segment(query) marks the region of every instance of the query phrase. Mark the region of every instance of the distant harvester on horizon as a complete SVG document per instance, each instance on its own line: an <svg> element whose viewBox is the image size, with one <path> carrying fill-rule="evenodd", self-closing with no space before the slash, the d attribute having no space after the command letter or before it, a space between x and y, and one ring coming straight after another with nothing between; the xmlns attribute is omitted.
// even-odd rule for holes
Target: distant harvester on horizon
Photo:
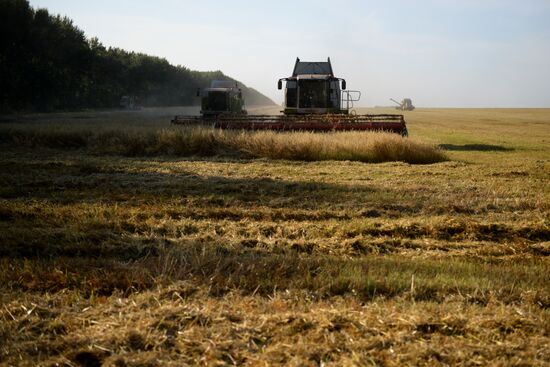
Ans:
<svg viewBox="0 0 550 367"><path fill-rule="evenodd" d="M367 114L359 115L353 109L353 103L359 101L361 95L359 91L346 91L346 81L341 78L335 77L330 60L318 62L305 62L297 58L294 67L292 75L278 80L277 86L279 90L283 89L283 81L286 81L285 92L285 103L283 115L247 115L240 111L205 108L204 103L200 116L175 116L171 123L185 125L207 125L223 129L260 130L295 131L385 131L407 136L408 132L403 115L393 114Z"/></svg>
<svg viewBox="0 0 550 367"><path fill-rule="evenodd" d="M409 98L404 98L401 103L397 101L392 98L390 98L391 101L397 104L398 105L394 108L397 110L406 111L412 111L416 108L415 107L412 103L412 100Z"/></svg>

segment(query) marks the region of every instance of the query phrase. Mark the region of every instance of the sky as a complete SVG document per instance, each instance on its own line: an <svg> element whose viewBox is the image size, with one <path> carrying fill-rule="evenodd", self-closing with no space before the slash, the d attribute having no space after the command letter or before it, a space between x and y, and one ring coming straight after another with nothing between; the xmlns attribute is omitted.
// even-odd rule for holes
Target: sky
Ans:
<svg viewBox="0 0 550 367"><path fill-rule="evenodd" d="M67 16L89 37L96 37L105 45L166 58L169 62L195 70L219 70L268 96L278 103L283 101L283 92L277 89L277 79L291 75L296 57L304 61L324 61L330 56L335 76L347 79L347 89L363 92L359 106L391 105L390 99L412 98L414 104L423 107L550 107L550 0L346 0L336 1L314 0L279 0L275 1L241 0L188 0L103 0L85 1L63 0L29 0L34 8L46 8L52 13Z"/></svg>

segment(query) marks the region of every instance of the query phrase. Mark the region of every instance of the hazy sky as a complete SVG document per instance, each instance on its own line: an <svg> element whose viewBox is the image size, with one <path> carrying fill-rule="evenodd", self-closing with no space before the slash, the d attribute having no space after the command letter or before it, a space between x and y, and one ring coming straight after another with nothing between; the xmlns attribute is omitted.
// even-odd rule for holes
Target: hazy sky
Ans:
<svg viewBox="0 0 550 367"><path fill-rule="evenodd" d="M98 37L103 44L163 57L174 64L179 64L195 70L220 70L265 94L280 103L284 94L276 88L278 78L290 76L296 56L305 61L323 61L330 55L336 76L346 78L348 89L362 90L361 106L388 105L390 96L398 100L409 96L417 106L452 107L550 107L550 0L363 0L327 1L323 0L265 1L253 0L213 1L158 0L154 1L106 0L83 1L65 0L30 0L31 6L48 8L51 12L69 16L90 37Z"/></svg>

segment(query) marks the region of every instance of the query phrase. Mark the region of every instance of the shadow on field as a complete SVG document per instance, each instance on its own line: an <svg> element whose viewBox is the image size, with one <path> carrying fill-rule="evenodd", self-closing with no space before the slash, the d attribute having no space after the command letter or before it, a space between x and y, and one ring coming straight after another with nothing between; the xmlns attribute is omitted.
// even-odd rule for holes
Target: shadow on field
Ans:
<svg viewBox="0 0 550 367"><path fill-rule="evenodd" d="M133 172L114 167L108 167L88 162L58 162L45 164L19 163L9 162L0 166L4 174L0 174L0 179L5 183L0 190L0 198L8 199L21 198L45 199L53 203L68 204L91 200L132 203L134 201L153 204L163 200L169 200L176 198L207 208L211 207L226 208L228 212L237 206L253 204L271 208L287 208L314 209L331 206L336 202L364 202L370 195L376 195L380 190L369 185L342 185L312 181L292 181L266 177L229 177L218 175L198 175L188 171L166 172Z"/></svg>
<svg viewBox="0 0 550 367"><path fill-rule="evenodd" d="M207 288L206 297L222 297L232 291L237 291L244 295L270 296L277 290L303 290L316 297L326 298L335 296L352 295L369 302L379 296L391 298L411 294L411 277L416 277L418 283L414 289L414 299L418 301L429 300L440 302L448 295L473 295L466 299L473 303L485 305L491 300L517 304L524 296L523 287L538 290L529 301L543 308L548 308L549 303L548 294L544 292L546 268L544 264L527 259L515 265L451 259L443 263L439 260L392 257L365 257L356 259L315 256L299 256L292 250L276 253L252 249L233 249L227 246L188 242L184 243L170 243L152 254L129 261L114 258L96 257L51 257L43 259L0 259L0 284L8 284L11 290L51 293L76 289L83 297L120 295L127 296L135 292L153 289L160 285L173 284L178 281L187 281L186 285L178 290L165 295L172 298L176 292L179 298L192 296L201 287ZM470 279L490 279L490 282L474 283ZM434 281L433 275L437 274L445 274Z"/></svg>
<svg viewBox="0 0 550 367"><path fill-rule="evenodd" d="M502 146L485 144L466 144L462 145L448 144L440 144L438 147L445 150L452 151L513 151L513 148L507 148Z"/></svg>
<svg viewBox="0 0 550 367"><path fill-rule="evenodd" d="M338 237L346 254L364 254L374 249L378 252L391 252L394 246L413 246L411 240L430 238L440 241L548 241L548 229L543 225L519 225L463 220L426 223L420 219L404 222L391 223L384 220L425 213L448 214L450 210L459 214L469 213L469 207L462 208L418 199L431 197L434 191L413 189L417 200L409 201L402 198L413 197L410 192L372 184L350 185L313 181L285 180L268 177L228 177L217 171L199 175L177 167L157 172L139 171L142 167L137 163L132 169L83 161L30 162L0 162L0 199L9 199L0 208L0 258L26 258L73 257L115 259L127 261L155 256L173 240L184 241L192 236L202 243L227 244L239 250L265 246L269 251L272 241L282 240L277 246L288 247L299 252L312 253L321 248L326 238ZM249 233L246 223L260 222L257 233L271 240L270 244L255 240L256 232ZM301 235L291 232L302 227L311 229L315 240L300 243ZM333 220L333 229L324 230L322 221ZM362 222L360 218L376 218L377 223ZM234 225L227 222L243 222L243 226L226 230ZM372 238L383 238L382 242L373 244ZM206 221L208 225L196 224L199 220ZM286 222L293 229L285 231ZM385 239L397 240L388 245Z"/></svg>
<svg viewBox="0 0 550 367"><path fill-rule="evenodd" d="M26 258L67 256L133 259L147 256L156 252L158 248L157 233L147 221L164 219L170 221L187 219L228 220L310 221L334 219L345 220L351 218L346 212L330 210L334 202L363 201L378 191L368 186L360 187L313 182L278 180L270 178L233 178L221 176L202 176L184 172L173 173L139 172L130 172L91 165L65 165L58 163L35 169L23 168L24 175L9 176L0 174L0 180L8 184L0 190L0 198L35 200L45 199L49 203L39 209L14 206L0 208L0 230L10 228L0 235L0 257ZM377 211L358 208L359 215L370 217L383 215L384 211ZM114 208L120 203L141 209L137 214ZM13 166L5 166L6 172L18 170ZM401 209L387 208L389 213ZM155 235L150 237L142 235L148 232ZM103 206L109 202L108 210ZM138 214L138 220L131 219Z"/></svg>

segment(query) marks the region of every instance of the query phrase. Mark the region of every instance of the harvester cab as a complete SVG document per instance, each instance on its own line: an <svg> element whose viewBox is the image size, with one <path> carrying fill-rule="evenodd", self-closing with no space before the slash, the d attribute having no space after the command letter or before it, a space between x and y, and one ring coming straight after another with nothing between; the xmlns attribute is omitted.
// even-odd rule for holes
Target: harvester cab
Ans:
<svg viewBox="0 0 550 367"><path fill-rule="evenodd" d="M200 89L197 90L197 97L201 97L201 114L206 117L211 117L221 115L246 115L247 113L244 107L244 101L241 90L236 82L232 81L213 80L211 84L210 88Z"/></svg>
<svg viewBox="0 0 550 367"><path fill-rule="evenodd" d="M295 64L292 76L278 80L278 89L282 90L282 81L286 81L285 92L285 107L282 112L286 115L332 114L348 114L354 103L359 100L361 95L359 91L346 91L346 80L334 76L330 58L325 62L304 62L297 58Z"/></svg>

